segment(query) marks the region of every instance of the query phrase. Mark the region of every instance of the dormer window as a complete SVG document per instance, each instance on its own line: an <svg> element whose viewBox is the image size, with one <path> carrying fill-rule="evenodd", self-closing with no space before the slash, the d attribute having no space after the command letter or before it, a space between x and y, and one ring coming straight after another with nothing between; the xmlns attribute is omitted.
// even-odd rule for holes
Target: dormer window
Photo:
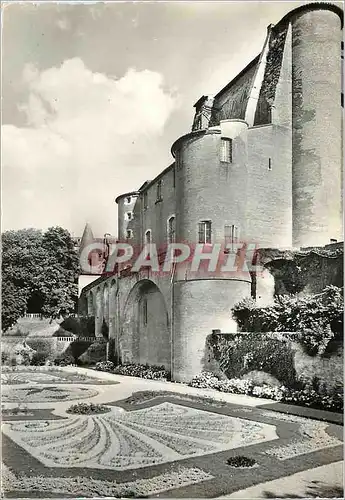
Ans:
<svg viewBox="0 0 345 500"><path fill-rule="evenodd" d="M232 163L232 139L226 138L221 138L221 147L220 156L221 162Z"/></svg>

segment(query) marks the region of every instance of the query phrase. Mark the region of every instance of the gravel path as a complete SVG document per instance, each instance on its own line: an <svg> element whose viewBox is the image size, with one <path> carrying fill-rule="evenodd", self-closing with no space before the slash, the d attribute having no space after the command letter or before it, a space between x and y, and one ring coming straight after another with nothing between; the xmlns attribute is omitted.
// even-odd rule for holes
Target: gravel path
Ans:
<svg viewBox="0 0 345 500"><path fill-rule="evenodd" d="M343 462L336 462L331 464L303 471L292 475L244 489L231 494L219 497L223 499L250 499L273 498L294 498L292 497L307 498L315 497L324 498L330 497L337 498L343 498L341 491L343 488Z"/></svg>

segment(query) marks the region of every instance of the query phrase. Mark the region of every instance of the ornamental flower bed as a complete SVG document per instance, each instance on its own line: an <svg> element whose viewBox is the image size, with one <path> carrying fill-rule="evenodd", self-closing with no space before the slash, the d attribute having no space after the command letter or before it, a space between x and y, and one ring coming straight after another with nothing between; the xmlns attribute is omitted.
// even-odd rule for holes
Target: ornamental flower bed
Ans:
<svg viewBox="0 0 345 500"><path fill-rule="evenodd" d="M115 367L114 363L110 361L100 361L102 362L97 362L95 366L95 370L100 371L109 372L113 372L113 371Z"/></svg>
<svg viewBox="0 0 345 500"><path fill-rule="evenodd" d="M89 415L103 413L110 411L110 408L106 406L98 404L88 403L77 403L79 404L71 405L66 411L67 413L85 415Z"/></svg>
<svg viewBox="0 0 345 500"><path fill-rule="evenodd" d="M232 467L241 468L246 468L253 467L256 465L256 461L253 459L249 457L238 455L237 456L228 458L227 460L227 464Z"/></svg>
<svg viewBox="0 0 345 500"><path fill-rule="evenodd" d="M108 361L109 362L100 362L95 364L95 369L99 371L105 371L110 373L128 376L132 376L146 379L163 380L170 380L170 373L166 370L164 366L145 365L137 364L127 364L119 365L115 367L113 363Z"/></svg>
<svg viewBox="0 0 345 500"><path fill-rule="evenodd" d="M330 395L324 395L320 394L310 387L306 387L302 390L296 390L288 388L284 386L274 387L264 384L260 386L255 385L252 380L247 380L233 378L229 380L221 380L213 374L208 372L202 372L201 374L193 378L189 385L192 387L214 389L223 392L247 395L265 398L285 403L309 407L343 413L343 393L341 389Z"/></svg>

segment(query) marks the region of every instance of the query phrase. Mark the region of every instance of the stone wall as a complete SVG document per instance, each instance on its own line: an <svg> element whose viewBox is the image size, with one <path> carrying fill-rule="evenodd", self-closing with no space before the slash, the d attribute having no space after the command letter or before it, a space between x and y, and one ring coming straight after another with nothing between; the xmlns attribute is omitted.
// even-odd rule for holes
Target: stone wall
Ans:
<svg viewBox="0 0 345 500"><path fill-rule="evenodd" d="M267 303L271 303L275 295L292 294L305 295L321 293L326 286L332 285L342 287L343 285L343 244L335 244L320 248L302 249L299 251L272 249L260 249L258 254L260 263L264 268L264 273L256 278L256 289L254 293L255 298Z"/></svg>
<svg viewBox="0 0 345 500"><path fill-rule="evenodd" d="M318 379L318 384L326 394L331 394L334 389L343 386L343 375L344 353L343 342L337 341L331 342L323 355L313 356L306 354L299 343L286 339L287 334L278 334L273 332L269 334L252 334L246 333L210 335L206 339L202 370L214 373L222 378L250 378L251 374L257 380L258 372L262 374L261 380L272 382L276 385L284 385L290 388L295 382L304 385L313 383L313 380ZM229 366L230 353L229 349L234 349L232 356L236 356L236 366ZM254 336L258 341L253 340Z"/></svg>

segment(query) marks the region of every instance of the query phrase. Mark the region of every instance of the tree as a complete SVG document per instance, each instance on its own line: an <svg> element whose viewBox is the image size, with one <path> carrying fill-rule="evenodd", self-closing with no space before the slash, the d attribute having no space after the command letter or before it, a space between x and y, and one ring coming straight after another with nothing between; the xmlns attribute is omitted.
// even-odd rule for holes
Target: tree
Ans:
<svg viewBox="0 0 345 500"><path fill-rule="evenodd" d="M26 291L24 290L21 291L19 287L15 286L12 282L7 279L2 279L2 327L3 331L5 331L12 327L17 321L26 311L27 295Z"/></svg>
<svg viewBox="0 0 345 500"><path fill-rule="evenodd" d="M77 282L79 267L78 256L74 248L72 239L68 231L59 227L48 228L45 233L35 229L27 229L5 232L2 237L2 327L4 331L11 327L26 312L39 312L45 317L55 318L67 315L74 311L77 299Z"/></svg>
<svg viewBox="0 0 345 500"><path fill-rule="evenodd" d="M78 255L75 251L73 242L68 231L59 227L51 227L43 236L42 245L49 257L49 265L46 271L46 279L41 282L41 290L45 299L42 308L42 314L47 317L56 318L62 316L64 317L75 310L78 291L77 283L79 268L79 260Z"/></svg>

